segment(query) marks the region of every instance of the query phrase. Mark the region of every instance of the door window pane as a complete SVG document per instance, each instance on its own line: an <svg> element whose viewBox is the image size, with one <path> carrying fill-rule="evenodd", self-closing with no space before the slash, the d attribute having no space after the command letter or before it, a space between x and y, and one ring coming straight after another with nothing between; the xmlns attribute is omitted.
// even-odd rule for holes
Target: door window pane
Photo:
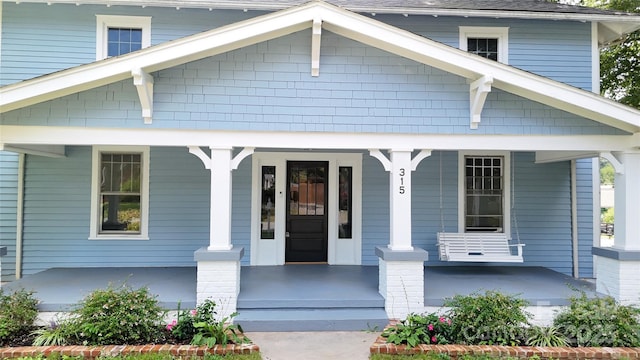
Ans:
<svg viewBox="0 0 640 360"><path fill-rule="evenodd" d="M275 184L276 166L263 166L262 169L261 203L261 239L274 239L275 211L275 204L276 200L275 195L275 190L276 182Z"/></svg>
<svg viewBox="0 0 640 360"><path fill-rule="evenodd" d="M289 215L324 215L325 209L324 199L325 170L325 166L301 166L291 165L289 172Z"/></svg>
<svg viewBox="0 0 640 360"><path fill-rule="evenodd" d="M352 167L339 167L339 219L338 223L339 229L339 238L352 238Z"/></svg>

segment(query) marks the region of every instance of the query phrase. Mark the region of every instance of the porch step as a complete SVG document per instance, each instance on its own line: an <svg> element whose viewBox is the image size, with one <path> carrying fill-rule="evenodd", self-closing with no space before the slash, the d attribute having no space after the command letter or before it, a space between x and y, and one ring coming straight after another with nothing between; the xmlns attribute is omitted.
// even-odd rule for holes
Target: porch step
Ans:
<svg viewBox="0 0 640 360"><path fill-rule="evenodd" d="M238 309L239 314L233 321L241 325L244 331L263 332L312 331L381 331L388 323L387 315L383 308L355 308L281 309Z"/></svg>

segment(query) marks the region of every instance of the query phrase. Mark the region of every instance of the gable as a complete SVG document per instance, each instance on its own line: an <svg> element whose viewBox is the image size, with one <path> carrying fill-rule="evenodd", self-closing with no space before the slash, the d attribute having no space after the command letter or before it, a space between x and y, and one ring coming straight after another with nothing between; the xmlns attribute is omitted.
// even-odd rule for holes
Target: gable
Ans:
<svg viewBox="0 0 640 360"><path fill-rule="evenodd" d="M468 80L472 82L481 79L496 88L570 113L630 132L638 131L640 123L639 112L605 99L594 94L504 65L475 56L363 16L352 13L322 2L313 2L305 5L252 19L149 48L135 53L86 65L16 84L0 88L0 112L6 112L74 93L133 78L141 100L153 95L153 78L150 74L154 72L266 41L307 29L313 28L311 46L312 68L319 72L319 53L322 30L327 30L339 35L415 61Z"/></svg>

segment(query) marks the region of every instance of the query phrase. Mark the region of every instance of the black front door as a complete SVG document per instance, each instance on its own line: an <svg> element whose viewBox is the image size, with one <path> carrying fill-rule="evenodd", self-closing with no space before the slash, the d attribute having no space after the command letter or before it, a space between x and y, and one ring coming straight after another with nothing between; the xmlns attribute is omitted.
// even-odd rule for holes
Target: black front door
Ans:
<svg viewBox="0 0 640 360"><path fill-rule="evenodd" d="M289 161L287 165L287 216L285 262L327 262L327 200L328 190L327 186L328 172L328 162Z"/></svg>

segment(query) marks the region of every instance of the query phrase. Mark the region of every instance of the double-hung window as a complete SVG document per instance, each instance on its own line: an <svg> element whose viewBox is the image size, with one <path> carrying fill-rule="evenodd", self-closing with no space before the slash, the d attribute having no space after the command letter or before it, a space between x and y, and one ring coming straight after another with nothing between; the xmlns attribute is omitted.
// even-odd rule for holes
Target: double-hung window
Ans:
<svg viewBox="0 0 640 360"><path fill-rule="evenodd" d="M508 63L508 27L473 27L461 26L459 29L459 45L460 49L486 58L504 63Z"/></svg>
<svg viewBox="0 0 640 360"><path fill-rule="evenodd" d="M151 17L129 16L97 15L96 42L96 59L99 60L110 57L126 54L150 46L151 33Z"/></svg>
<svg viewBox="0 0 640 360"><path fill-rule="evenodd" d="M461 153L460 158L460 210L460 232L509 232L509 211L510 201L509 196L510 192L509 159L509 153L497 153L483 154Z"/></svg>
<svg viewBox="0 0 640 360"><path fill-rule="evenodd" d="M148 148L94 147L93 156L91 227L91 238L103 238L144 239L148 238L148 174L149 152Z"/></svg>

